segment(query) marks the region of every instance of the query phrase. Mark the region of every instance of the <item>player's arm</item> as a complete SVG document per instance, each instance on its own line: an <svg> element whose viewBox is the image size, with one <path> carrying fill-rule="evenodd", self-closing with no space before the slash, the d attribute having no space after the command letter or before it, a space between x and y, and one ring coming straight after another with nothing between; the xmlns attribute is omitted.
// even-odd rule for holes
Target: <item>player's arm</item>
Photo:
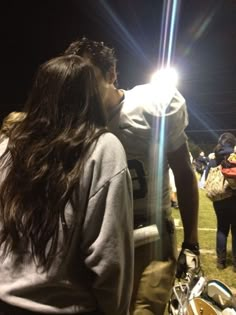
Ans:
<svg viewBox="0 0 236 315"><path fill-rule="evenodd" d="M198 190L196 177L192 168L188 148L186 143L182 144L175 152L169 153L168 157L169 163L174 173L177 192L178 202L184 230L184 240L182 244L182 249L178 258L176 276L178 278L185 278L188 274L190 275L200 271L200 261L198 239L198 203L199 205Z"/></svg>
<svg viewBox="0 0 236 315"><path fill-rule="evenodd" d="M191 164L189 152L188 147L186 143L185 143L176 150L176 151L168 153L168 160L169 164L172 169L174 174L178 200L181 217L184 230L184 242L190 244L194 244L198 243L198 212L199 202L198 189L196 177Z"/></svg>

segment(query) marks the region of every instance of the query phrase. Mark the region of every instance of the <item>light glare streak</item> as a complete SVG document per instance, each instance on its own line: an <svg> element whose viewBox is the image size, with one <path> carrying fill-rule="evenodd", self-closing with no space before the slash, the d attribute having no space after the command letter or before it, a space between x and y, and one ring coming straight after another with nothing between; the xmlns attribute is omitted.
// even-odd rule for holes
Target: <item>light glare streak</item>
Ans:
<svg viewBox="0 0 236 315"><path fill-rule="evenodd" d="M161 116L154 118L153 124L155 128L153 132L153 137L152 144L154 148L152 152L151 161L152 159L150 174L153 174L152 189L156 197L155 214L156 225L157 225L160 235L163 236L163 226L166 230L166 216L164 213L169 210L163 207L167 207L166 200L169 200L169 209L170 205L170 197L169 192L164 191L164 183L166 179L164 175L166 176L166 164L167 164L165 152L166 136L166 111L173 97L177 81L177 75L170 80L170 72L174 52L177 27L178 14L180 6L180 0L166 0L163 7L162 18L161 39L159 57L160 72L155 75L153 79L155 85L156 93L155 91L157 97L153 100L161 107ZM156 251L158 254L158 259L162 260L170 256L174 255L174 253L166 253L165 248L165 241L161 236L161 241L158 242Z"/></svg>
<svg viewBox="0 0 236 315"><path fill-rule="evenodd" d="M110 5L109 7L108 1L104 0L100 0L102 6L108 15L112 23L113 24L114 24L113 28L117 35L121 40L121 43L125 44L126 47L130 47L134 54L138 55L140 57L141 55L143 59L147 62L148 62L147 56L146 56L141 48L130 33L129 33L127 29L122 23L118 17L112 9Z"/></svg>
<svg viewBox="0 0 236 315"><path fill-rule="evenodd" d="M163 68L170 67L172 60L172 59L174 52L177 29L177 26L180 6L180 0L164 0L163 10L162 14L162 18L161 37L159 53L161 68Z"/></svg>

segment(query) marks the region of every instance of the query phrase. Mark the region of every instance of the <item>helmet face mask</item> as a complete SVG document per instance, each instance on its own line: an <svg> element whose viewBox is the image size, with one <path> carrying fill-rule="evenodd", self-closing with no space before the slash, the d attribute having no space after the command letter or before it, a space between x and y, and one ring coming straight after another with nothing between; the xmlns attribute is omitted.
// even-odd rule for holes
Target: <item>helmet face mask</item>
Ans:
<svg viewBox="0 0 236 315"><path fill-rule="evenodd" d="M169 303L168 308L169 314L174 315L180 314L182 315L189 314L189 307L190 301L199 296L200 296L204 289L206 285L206 280L203 276L199 275L193 275L186 277L186 279L178 281L177 282L174 286L172 290L172 294Z"/></svg>
<svg viewBox="0 0 236 315"><path fill-rule="evenodd" d="M177 281L173 287L171 297L169 301L168 308L168 313L171 315L199 315L203 314L210 315L208 314L214 315L225 314L221 312L224 310L226 311L228 310L231 312L226 314L236 314L236 303L235 298L232 293L229 287L220 281L218 280L211 280L207 281L207 279L201 275L196 275Z"/></svg>
<svg viewBox="0 0 236 315"><path fill-rule="evenodd" d="M168 309L169 314L174 315L182 314L186 314L188 302L189 288L188 284L183 284L179 283L174 286L172 290L172 294L169 302Z"/></svg>

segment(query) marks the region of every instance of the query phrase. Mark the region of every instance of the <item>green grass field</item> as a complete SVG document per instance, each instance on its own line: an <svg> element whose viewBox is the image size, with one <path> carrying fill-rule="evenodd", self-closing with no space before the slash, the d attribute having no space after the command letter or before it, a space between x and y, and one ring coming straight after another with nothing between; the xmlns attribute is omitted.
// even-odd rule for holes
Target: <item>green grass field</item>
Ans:
<svg viewBox="0 0 236 315"><path fill-rule="evenodd" d="M204 190L199 189L200 204L199 209L199 241L201 249L201 264L205 275L207 279L217 279L223 282L231 288L235 293L236 289L236 273L234 273L232 269L231 256L231 235L229 235L227 247L228 249L228 265L226 269L222 270L218 270L216 267L216 254L215 250L216 238L216 219L214 210L211 201L207 198ZM173 216L176 222L177 234L178 247L180 248L182 240L182 233L183 231L180 218L179 211L173 208Z"/></svg>

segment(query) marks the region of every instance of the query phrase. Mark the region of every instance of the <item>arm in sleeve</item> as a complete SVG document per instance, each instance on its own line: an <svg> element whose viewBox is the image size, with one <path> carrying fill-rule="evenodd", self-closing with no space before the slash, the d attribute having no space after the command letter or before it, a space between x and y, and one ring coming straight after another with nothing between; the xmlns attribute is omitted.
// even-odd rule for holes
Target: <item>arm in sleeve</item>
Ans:
<svg viewBox="0 0 236 315"><path fill-rule="evenodd" d="M129 312L129 306L131 297L133 280L133 216L132 193L130 175L128 169L124 169L110 179L89 201L85 228L84 232L87 238L85 264L94 273L93 292L97 301L99 309L107 315L127 315Z"/></svg>
<svg viewBox="0 0 236 315"><path fill-rule="evenodd" d="M198 240L197 226L198 228L198 212L199 202L197 182L196 177L191 164L189 152L186 140L187 138L184 131L188 123L188 115L185 100L177 90L176 93L169 107L169 113L167 114L168 120L167 131L168 129L168 144L167 148L168 154L168 161L173 171L177 190L177 195L184 231L184 241L191 243L196 243Z"/></svg>

